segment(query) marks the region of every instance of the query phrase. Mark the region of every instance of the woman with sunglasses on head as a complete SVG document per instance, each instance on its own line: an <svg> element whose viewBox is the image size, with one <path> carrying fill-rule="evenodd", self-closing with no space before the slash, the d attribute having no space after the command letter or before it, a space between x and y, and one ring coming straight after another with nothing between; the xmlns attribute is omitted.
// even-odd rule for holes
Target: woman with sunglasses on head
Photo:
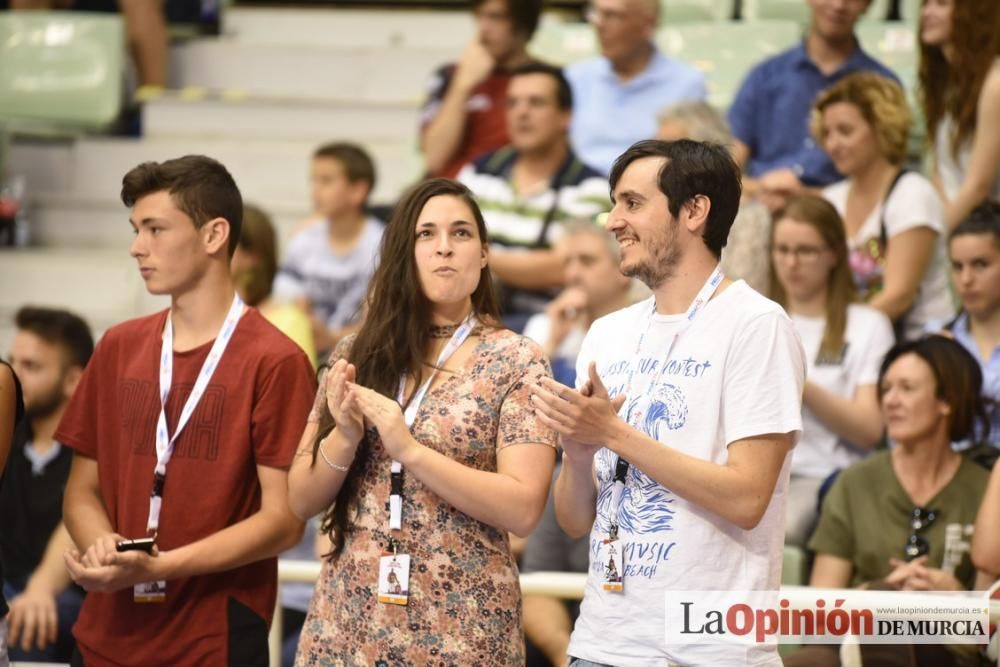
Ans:
<svg viewBox="0 0 1000 667"><path fill-rule="evenodd" d="M369 287L367 317L359 332L337 344L289 475L290 508L303 520L325 510L322 529L332 540L300 638L296 665L411 665L452 664L514 667L524 665L520 589L507 533L526 537L538 522L545 505L555 457L555 433L536 418L529 399L534 384L551 375L540 346L501 327L490 277L485 222L467 187L446 179L431 179L412 188L397 205L383 236L380 262Z"/></svg>
<svg viewBox="0 0 1000 667"><path fill-rule="evenodd" d="M993 578L975 569L968 554L978 510L987 485L988 472L952 449L951 443L966 439L983 413L980 395L982 376L978 363L960 344L941 336L931 336L897 345L887 354L880 369L878 389L888 437L896 444L892 449L881 451L841 472L824 500L819 522L808 547L816 553L810 586L826 588L858 587L885 590L928 591L958 591L984 588ZM862 660L866 666L891 657L894 665L932 664L942 667L967 664L965 660L975 657L976 647L920 645L898 646L862 645ZM811 646L793 655L786 665L836 665L836 647Z"/></svg>
<svg viewBox="0 0 1000 667"><path fill-rule="evenodd" d="M807 379L803 396L803 431L792 457L785 539L786 544L804 546L816 521L819 489L829 476L863 458L881 441L883 427L879 409L876 385L881 360L895 342L891 323L883 313L865 304L857 303L847 258L848 250L843 223L835 208L819 196L806 195L794 198L775 215L770 242L771 255L769 297L785 307L802 341L808 360Z"/></svg>

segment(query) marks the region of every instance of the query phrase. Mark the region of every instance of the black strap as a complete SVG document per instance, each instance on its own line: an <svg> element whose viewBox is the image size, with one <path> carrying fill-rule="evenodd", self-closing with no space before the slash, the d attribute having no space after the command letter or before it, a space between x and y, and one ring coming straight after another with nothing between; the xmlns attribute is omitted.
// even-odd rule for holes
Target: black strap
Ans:
<svg viewBox="0 0 1000 667"><path fill-rule="evenodd" d="M625 483L627 474L630 466L629 462L619 456L616 465L615 474L612 483L620 482Z"/></svg>
<svg viewBox="0 0 1000 667"><path fill-rule="evenodd" d="M552 181L553 197L552 202L544 218L540 233L535 243L535 247L546 247L547 232L558 211L559 198L563 186L575 179L585 166L570 152L567 160Z"/></svg>
<svg viewBox="0 0 1000 667"><path fill-rule="evenodd" d="M905 174L910 173L910 169L902 168L895 176L890 184L883 200L879 223L880 228L879 240L883 251L887 244L887 234L885 222L885 215L886 205L893 191L898 183Z"/></svg>

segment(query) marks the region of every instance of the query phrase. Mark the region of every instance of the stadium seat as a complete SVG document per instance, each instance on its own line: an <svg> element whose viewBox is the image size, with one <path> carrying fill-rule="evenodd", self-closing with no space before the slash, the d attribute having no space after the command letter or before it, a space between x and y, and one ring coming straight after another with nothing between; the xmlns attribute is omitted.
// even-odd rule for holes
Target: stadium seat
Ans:
<svg viewBox="0 0 1000 667"><path fill-rule="evenodd" d="M730 19L733 14L733 0L659 0L661 15L661 23L668 25L679 23L690 22L717 21Z"/></svg>
<svg viewBox="0 0 1000 667"><path fill-rule="evenodd" d="M702 71L708 80L709 101L722 110L730 104L747 72L760 61L790 47L800 38L801 27L792 21L757 21L753 22L724 22L712 24L685 24L660 28L655 38L657 45L667 54L685 61Z"/></svg>
<svg viewBox="0 0 1000 667"><path fill-rule="evenodd" d="M557 65L563 66L576 61L599 55L599 49L593 29L588 23L548 23L539 27L528 47L530 53L544 61Z"/></svg>
<svg viewBox="0 0 1000 667"><path fill-rule="evenodd" d="M801 586L808 585L806 567L806 555L803 549L795 546L785 545L783 555L782 578L782 585Z"/></svg>
<svg viewBox="0 0 1000 667"><path fill-rule="evenodd" d="M75 12L8 12L0 13L0 125L13 129L27 128L84 130L104 128L112 123L119 113L123 89L125 37L121 18L115 14L94 14Z"/></svg>
<svg viewBox="0 0 1000 667"><path fill-rule="evenodd" d="M809 24L810 16L809 7L805 0L743 0L742 18L746 20L791 20L803 25ZM877 22L886 21L891 0L873 0L869 8L862 17L863 22L873 21Z"/></svg>

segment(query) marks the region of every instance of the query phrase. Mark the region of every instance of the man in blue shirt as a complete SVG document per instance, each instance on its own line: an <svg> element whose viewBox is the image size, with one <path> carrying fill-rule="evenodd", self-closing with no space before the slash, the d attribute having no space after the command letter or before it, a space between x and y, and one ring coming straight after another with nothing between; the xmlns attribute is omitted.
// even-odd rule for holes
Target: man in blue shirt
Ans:
<svg viewBox="0 0 1000 667"><path fill-rule="evenodd" d="M728 120L735 138L734 157L745 169L744 194L759 196L773 210L782 206L787 198L806 187L821 187L842 179L827 155L811 138L809 130L809 113L817 94L848 74L859 71L872 71L896 79L894 73L862 51L854 33L855 25L872 0L807 0L812 10L810 27L802 43L759 64L747 76L730 109Z"/></svg>
<svg viewBox="0 0 1000 667"><path fill-rule="evenodd" d="M575 63L566 69L566 75L572 87L575 103L571 131L572 148L583 162L606 174L617 157L637 141L654 137L657 130L657 113L670 104L687 99L706 99L707 93L704 75L685 63L668 58L657 50L652 42L659 16L659 3L655 0L592 0L586 15L596 32L603 56Z"/></svg>

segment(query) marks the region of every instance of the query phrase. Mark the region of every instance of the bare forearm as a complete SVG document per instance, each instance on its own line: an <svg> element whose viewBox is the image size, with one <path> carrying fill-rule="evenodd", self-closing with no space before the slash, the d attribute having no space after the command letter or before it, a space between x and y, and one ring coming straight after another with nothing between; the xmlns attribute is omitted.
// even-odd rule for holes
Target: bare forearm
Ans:
<svg viewBox="0 0 1000 667"><path fill-rule="evenodd" d="M554 503L557 521L566 534L575 539L586 535L592 528L596 514L597 491L592 474L592 458L584 457L578 461L573 459L568 452L564 452L564 458L554 490Z"/></svg>
<svg viewBox="0 0 1000 667"><path fill-rule="evenodd" d="M859 448L872 449L879 443L882 433L882 419L877 403L839 396L811 382L806 382L802 401L824 425L839 436Z"/></svg>
<svg viewBox="0 0 1000 667"><path fill-rule="evenodd" d="M465 108L469 92L453 84L448 89L437 115L425 128L421 143L427 171L431 174L439 174L458 151L465 133L467 117Z"/></svg>
<svg viewBox="0 0 1000 667"><path fill-rule="evenodd" d="M305 521L328 508L332 504L346 477L346 472L334 468L327 464L319 452L316 456L316 463L313 465L312 442L317 428L312 424L306 431L288 475L289 495L289 505L294 515L300 520ZM355 447L342 436L335 427L332 433L325 438L322 446L327 458L336 465L349 466L354 456Z"/></svg>
<svg viewBox="0 0 1000 667"><path fill-rule="evenodd" d="M553 665L560 666L565 664L572 626L571 619L564 603L559 599L546 596L530 595L523 598L523 620L525 635L546 657Z"/></svg>
<svg viewBox="0 0 1000 667"><path fill-rule="evenodd" d="M303 524L289 513L276 510L262 509L252 516L207 537L184 546L162 553L164 578L171 579L209 574L230 570L244 565L275 556L299 542L303 533Z"/></svg>
<svg viewBox="0 0 1000 667"><path fill-rule="evenodd" d="M754 528L762 517L771 499L773 485L764 484L757 474L725 464L721 465L684 454L669 446L652 439L618 419L607 446L624 458L656 482L689 501L746 530ZM761 442L760 447L779 446L777 442ZM773 436L781 439L787 436Z"/></svg>
<svg viewBox="0 0 1000 667"><path fill-rule="evenodd" d="M412 453L403 464L407 474L411 474L437 495L460 511L475 519L499 529L524 537L532 531L540 518L545 502L545 489L539 494L534 488L511 476L500 472L492 472L471 468L425 446L412 447ZM542 445L520 444L515 447L536 447ZM551 477L551 466L554 462L554 453L548 469Z"/></svg>
<svg viewBox="0 0 1000 667"><path fill-rule="evenodd" d="M99 537L116 532L111 523L101 497L94 492L84 489L75 489L68 483L64 496L63 522L70 537L81 553L94 544Z"/></svg>
<svg viewBox="0 0 1000 667"><path fill-rule="evenodd" d="M990 184L975 182L967 180L953 199L946 205L946 220L948 232L952 230L961 222L981 203L985 201L990 194Z"/></svg>
<svg viewBox="0 0 1000 667"><path fill-rule="evenodd" d="M901 289L890 291L884 290L876 295L868 301L868 305L879 310L883 313L891 320L895 322L907 312L911 308L916 291Z"/></svg>
<svg viewBox="0 0 1000 667"><path fill-rule="evenodd" d="M51 536L41 561L30 577L27 587L40 587L54 595L58 594L70 584L71 579L65 565L63 554L75 546L64 524L60 522Z"/></svg>
<svg viewBox="0 0 1000 667"><path fill-rule="evenodd" d="M977 516L971 550L971 558L977 569L996 575L1000 575L1000 467L994 467Z"/></svg>
<svg viewBox="0 0 1000 667"><path fill-rule="evenodd" d="M549 250L537 250L524 252L500 251L492 253L490 259L490 269L505 283L515 288L538 290L557 288L563 284L564 273L563 262L556 252Z"/></svg>

